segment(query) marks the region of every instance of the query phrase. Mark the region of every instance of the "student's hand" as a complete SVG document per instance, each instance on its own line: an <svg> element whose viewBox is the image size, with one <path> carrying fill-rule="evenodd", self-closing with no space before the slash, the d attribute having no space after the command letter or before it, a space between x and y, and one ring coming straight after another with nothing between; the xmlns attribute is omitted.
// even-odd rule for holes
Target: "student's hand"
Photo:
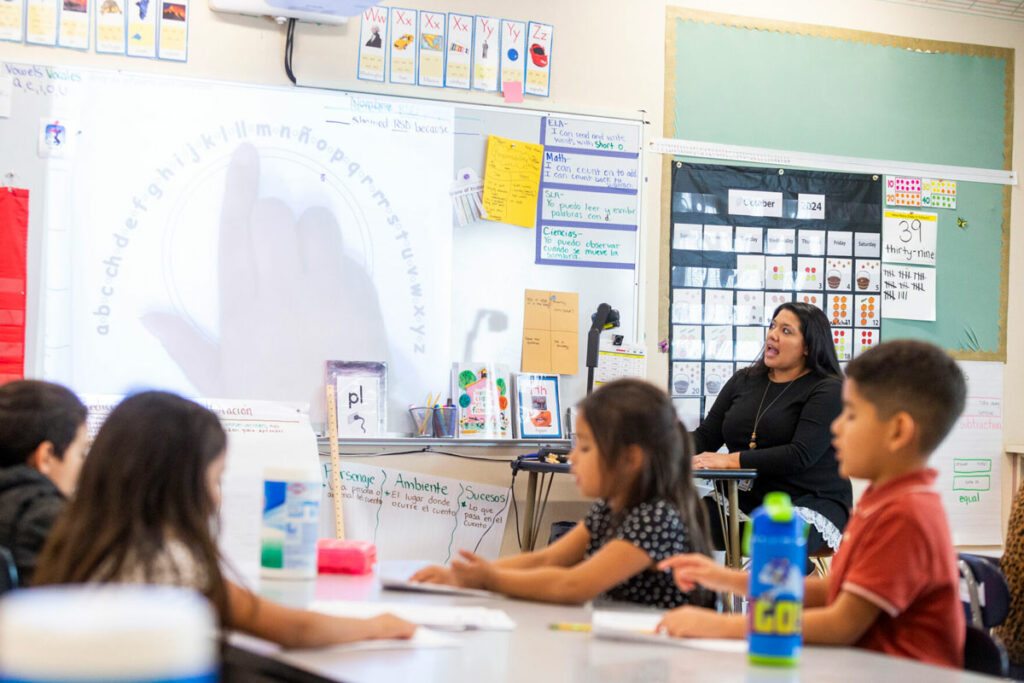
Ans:
<svg viewBox="0 0 1024 683"><path fill-rule="evenodd" d="M683 606L670 611L665 615L657 627L656 631L674 637L731 638L742 637L743 633L742 616L719 614L713 610L691 606Z"/></svg>
<svg viewBox="0 0 1024 683"><path fill-rule="evenodd" d="M684 592L691 591L699 585L714 591L737 592L744 592L742 588L747 576L741 572L724 567L705 555L697 553L672 556L658 563L658 571L672 570L674 579L680 590Z"/></svg>
<svg viewBox="0 0 1024 683"><path fill-rule="evenodd" d="M417 625L407 621L389 613L385 613L366 620L369 627L369 634L366 639L408 639L412 637L417 629Z"/></svg>
<svg viewBox="0 0 1024 683"><path fill-rule="evenodd" d="M732 453L703 452L693 457L693 470L696 471L702 469L738 469L740 465L738 452Z"/></svg>
<svg viewBox="0 0 1024 683"><path fill-rule="evenodd" d="M311 392L322 385L324 359L387 360L388 344L377 291L364 266L345 253L342 229L331 208L313 205L296 217L292 207L302 205L302 198L260 196L261 156L253 145L244 142L235 149L226 173L219 224L208 226L218 231L216 284L206 294L214 299L219 316L213 325L202 327L185 311L150 310L139 318L202 396L262 398L291 401L322 401L321 391Z"/></svg>
<svg viewBox="0 0 1024 683"><path fill-rule="evenodd" d="M493 582L495 570L490 562L466 550L459 550L461 560L456 559L451 562L451 570L455 578L456 584L462 587L489 589Z"/></svg>
<svg viewBox="0 0 1024 683"><path fill-rule="evenodd" d="M456 585L455 577L452 570L436 565L433 565L422 568L410 577L409 581L416 582L451 585Z"/></svg>

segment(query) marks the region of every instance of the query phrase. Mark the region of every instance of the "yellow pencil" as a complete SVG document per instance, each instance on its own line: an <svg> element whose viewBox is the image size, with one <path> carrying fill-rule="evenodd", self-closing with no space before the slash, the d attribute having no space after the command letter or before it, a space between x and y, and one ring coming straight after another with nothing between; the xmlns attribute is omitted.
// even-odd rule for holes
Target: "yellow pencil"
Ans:
<svg viewBox="0 0 1024 683"><path fill-rule="evenodd" d="M590 632L591 630L591 625L587 623L558 622L549 624L549 630L567 631Z"/></svg>

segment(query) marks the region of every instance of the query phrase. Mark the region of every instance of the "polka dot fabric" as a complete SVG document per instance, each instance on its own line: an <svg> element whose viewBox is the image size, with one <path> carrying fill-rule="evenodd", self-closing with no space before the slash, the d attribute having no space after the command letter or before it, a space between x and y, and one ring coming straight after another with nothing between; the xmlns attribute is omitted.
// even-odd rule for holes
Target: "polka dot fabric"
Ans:
<svg viewBox="0 0 1024 683"><path fill-rule="evenodd" d="M616 525L615 516L604 500L595 503L583 521L591 536L586 555L591 556L611 540L622 539L634 545L645 552L656 562L676 554L691 552L685 525L678 511L669 503L662 501L642 503L627 511ZM607 591L602 597L662 608L672 608L691 602L687 595L677 588L670 572L648 569Z"/></svg>

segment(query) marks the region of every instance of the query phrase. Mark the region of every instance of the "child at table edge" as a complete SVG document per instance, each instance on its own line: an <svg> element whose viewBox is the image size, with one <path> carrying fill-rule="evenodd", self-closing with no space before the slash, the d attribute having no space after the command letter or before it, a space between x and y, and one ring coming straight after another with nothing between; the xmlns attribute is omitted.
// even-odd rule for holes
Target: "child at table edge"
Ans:
<svg viewBox="0 0 1024 683"><path fill-rule="evenodd" d="M216 415L205 407L170 393L150 391L128 397L114 408L100 429L82 469L77 490L44 546L34 577L34 585L77 583L139 583L173 585L194 589L206 596L216 611L222 627L242 631L290 648L319 647L367 639L412 637L415 625L388 614L366 619L336 617L280 605L255 594L223 576L214 528L221 497L221 476L225 466L227 437Z"/></svg>
<svg viewBox="0 0 1024 683"><path fill-rule="evenodd" d="M953 360L936 346L917 341L901 340L881 344L850 362L843 388L843 411L831 426L842 475L867 479L871 482L855 508L828 576L807 578L805 582L803 633L804 643L854 646L957 669L963 666L965 623L959 596L959 576L948 524L935 483L937 472L926 467L929 454L940 444L964 408L966 389L964 376ZM658 628L672 636L741 638L745 635L746 617L683 606L666 614ZM747 574L719 566L705 557L690 555L670 558L658 566L673 569L677 583L685 590L697 584L716 590L747 593Z"/></svg>
<svg viewBox="0 0 1024 683"><path fill-rule="evenodd" d="M708 529L692 478L692 442L665 391L638 379L620 379L602 386L579 403L575 443L568 459L581 495L598 499L586 516L561 538L543 549L489 562L464 549L450 567L430 566L412 575L411 580L486 589L521 598L568 604L581 603L600 595L611 599L670 608L694 602L708 604L712 596L703 590L680 592L669 572L656 569L656 562L681 552L709 553Z"/></svg>

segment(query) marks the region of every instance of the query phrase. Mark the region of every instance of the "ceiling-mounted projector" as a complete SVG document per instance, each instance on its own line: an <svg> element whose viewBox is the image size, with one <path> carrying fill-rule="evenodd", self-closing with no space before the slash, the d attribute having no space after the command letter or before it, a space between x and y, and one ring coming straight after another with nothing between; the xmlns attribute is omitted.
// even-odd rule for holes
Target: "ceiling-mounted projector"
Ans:
<svg viewBox="0 0 1024 683"><path fill-rule="evenodd" d="M367 8L377 5L380 1L366 0L210 0L211 9L218 11L260 16L265 15L277 18L293 18L303 21L337 24L347 23L350 17L358 16Z"/></svg>

